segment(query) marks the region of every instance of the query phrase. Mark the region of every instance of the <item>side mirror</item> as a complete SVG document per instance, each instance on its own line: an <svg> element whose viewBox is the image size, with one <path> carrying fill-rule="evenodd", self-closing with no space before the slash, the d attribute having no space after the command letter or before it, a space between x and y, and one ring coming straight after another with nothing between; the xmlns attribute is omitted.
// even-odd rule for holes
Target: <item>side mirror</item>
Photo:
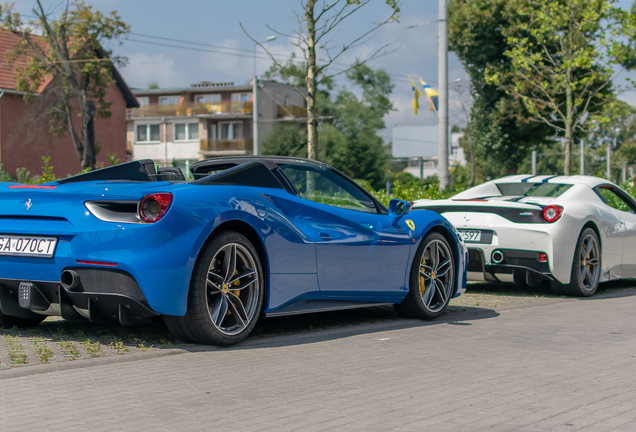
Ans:
<svg viewBox="0 0 636 432"><path fill-rule="evenodd" d="M403 216L408 213L411 209L411 204L406 201L398 199L391 199L389 203L389 207L388 209L390 218L392 223L398 220Z"/></svg>

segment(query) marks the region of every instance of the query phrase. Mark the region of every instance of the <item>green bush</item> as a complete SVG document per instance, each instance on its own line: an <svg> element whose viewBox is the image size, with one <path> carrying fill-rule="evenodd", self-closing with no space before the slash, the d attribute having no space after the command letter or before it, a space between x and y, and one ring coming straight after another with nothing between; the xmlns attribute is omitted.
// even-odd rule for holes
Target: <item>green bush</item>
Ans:
<svg viewBox="0 0 636 432"><path fill-rule="evenodd" d="M358 181L361 185L375 197L379 201L384 205L388 206L389 201L394 198L400 199L411 202L421 199L446 199L464 190L463 188L454 188L451 190L439 191L439 183L422 184L418 182L412 182L404 183L397 180L392 184L392 189L390 194L385 190L374 190L370 188L368 183L363 181Z"/></svg>

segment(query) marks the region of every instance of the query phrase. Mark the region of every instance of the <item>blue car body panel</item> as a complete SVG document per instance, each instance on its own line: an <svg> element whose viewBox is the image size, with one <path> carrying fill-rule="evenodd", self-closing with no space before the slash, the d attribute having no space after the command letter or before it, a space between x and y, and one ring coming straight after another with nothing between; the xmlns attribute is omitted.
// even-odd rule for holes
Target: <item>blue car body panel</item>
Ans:
<svg viewBox="0 0 636 432"><path fill-rule="evenodd" d="M53 258L0 255L0 281L26 281L35 283L58 284L64 269L100 268L128 275L136 281L150 310L156 314L181 316L186 313L190 281L197 258L207 242L214 233L229 227L247 232L260 242L268 285L265 313L273 315L303 301L343 302L398 303L406 297L413 258L424 236L433 229L445 233L457 257L457 296L465 289L466 250L451 224L435 212L423 210L413 211L394 221L387 214L371 214L310 201L281 188L236 185L196 184L187 182L96 180L66 183L49 183L50 189L23 188L16 184L0 184L0 235L56 237L58 242ZM166 214L156 223L129 223L100 220L85 204L94 201L137 202L147 194L172 193L173 201Z"/></svg>

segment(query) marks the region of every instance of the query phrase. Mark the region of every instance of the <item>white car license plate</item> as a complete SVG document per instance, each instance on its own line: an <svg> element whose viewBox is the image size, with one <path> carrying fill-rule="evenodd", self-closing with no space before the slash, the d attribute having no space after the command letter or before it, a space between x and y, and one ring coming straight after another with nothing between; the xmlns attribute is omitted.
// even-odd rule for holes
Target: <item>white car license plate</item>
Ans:
<svg viewBox="0 0 636 432"><path fill-rule="evenodd" d="M0 255L13 256L43 257L48 258L52 257L54 254L58 239L51 237L19 236L13 235L0 235Z"/></svg>
<svg viewBox="0 0 636 432"><path fill-rule="evenodd" d="M458 230L458 232L465 242L477 242L481 241L481 231L477 230Z"/></svg>

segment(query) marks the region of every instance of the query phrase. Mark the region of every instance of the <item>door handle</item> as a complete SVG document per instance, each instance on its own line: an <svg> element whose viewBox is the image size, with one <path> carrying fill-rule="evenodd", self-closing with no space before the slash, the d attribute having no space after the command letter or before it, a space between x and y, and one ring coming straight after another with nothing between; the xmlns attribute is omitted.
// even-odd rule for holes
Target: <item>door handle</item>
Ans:
<svg viewBox="0 0 636 432"><path fill-rule="evenodd" d="M325 241L332 240L332 238L328 233L320 232L320 238L323 240L327 240Z"/></svg>

